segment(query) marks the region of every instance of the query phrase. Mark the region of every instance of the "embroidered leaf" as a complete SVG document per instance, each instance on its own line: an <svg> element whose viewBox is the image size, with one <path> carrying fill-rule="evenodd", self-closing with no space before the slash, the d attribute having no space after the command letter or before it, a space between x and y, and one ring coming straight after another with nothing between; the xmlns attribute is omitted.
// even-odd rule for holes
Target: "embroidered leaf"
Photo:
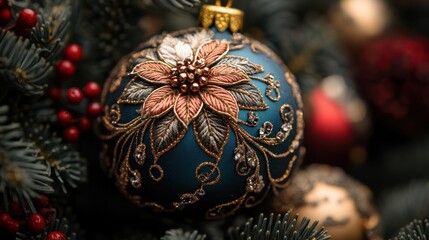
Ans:
<svg viewBox="0 0 429 240"><path fill-rule="evenodd" d="M196 120L193 125L194 133L196 137L198 143L203 150L208 154L216 158L220 158L222 154L223 148L227 141L229 136L229 124L222 116L207 110L203 110Z"/></svg>
<svg viewBox="0 0 429 240"><path fill-rule="evenodd" d="M220 87L214 86L207 86L204 91L201 92L200 95L205 104L216 112L227 115L232 117L237 118L239 109L235 99L229 92Z"/></svg>
<svg viewBox="0 0 429 240"><path fill-rule="evenodd" d="M164 86L155 90L149 95L144 103L142 108L141 113L144 117L148 117L151 118L160 116L164 114L171 109L174 105L177 95L174 90L168 86Z"/></svg>
<svg viewBox="0 0 429 240"><path fill-rule="evenodd" d="M138 64L149 61L159 61L158 53L156 48L148 48L150 49L145 49L143 50L132 54L130 60L130 66L135 66Z"/></svg>
<svg viewBox="0 0 429 240"><path fill-rule="evenodd" d="M266 103L264 102L263 97L258 89L253 84L249 83L243 83L245 84L241 84L230 87L225 90L227 90L233 95L236 100L238 105L241 109L254 110L260 110L267 109L268 107Z"/></svg>
<svg viewBox="0 0 429 240"><path fill-rule="evenodd" d="M229 44L225 41L212 40L207 42L200 46L197 52L197 58L200 59L204 59L207 66L209 66L221 59L228 52L229 48Z"/></svg>
<svg viewBox="0 0 429 240"><path fill-rule="evenodd" d="M186 42L190 44L194 52L196 52L198 48L199 47L204 43L212 39L214 35L213 31L205 29L202 29L201 31L190 34L183 35Z"/></svg>
<svg viewBox="0 0 429 240"><path fill-rule="evenodd" d="M185 95L181 94L177 99L174 106L174 111L176 115L177 118L187 127L192 120L198 115L202 108L204 104L198 95L191 95L187 94Z"/></svg>
<svg viewBox="0 0 429 240"><path fill-rule="evenodd" d="M232 66L241 70L247 74L250 75L265 71L264 70L264 69L261 65L250 62L247 58L235 56L226 56L220 60L217 65L217 66L222 65L227 65Z"/></svg>
<svg viewBox="0 0 429 240"><path fill-rule="evenodd" d="M149 62L144 62L139 64L132 70L131 74L136 74L140 77L149 82L155 84L166 84L170 82L170 67L164 63L163 63L159 61L147 61Z"/></svg>
<svg viewBox="0 0 429 240"><path fill-rule="evenodd" d="M152 124L150 134L152 151L155 157L157 158L164 153L171 149L181 141L186 132L186 128L179 121L172 112L163 117L156 120Z"/></svg>
<svg viewBox="0 0 429 240"><path fill-rule="evenodd" d="M223 65L218 65L212 68L211 67L210 74L209 83L211 84L225 86L230 86L243 82L247 82L250 80L246 73L240 69L229 66Z"/></svg>
<svg viewBox="0 0 429 240"><path fill-rule="evenodd" d="M155 87L143 81L140 81L136 79L132 79L127 85L122 93L122 94L118 102L119 103L127 103L134 104L143 103L144 101L148 96L148 95L154 91Z"/></svg>
<svg viewBox="0 0 429 240"><path fill-rule="evenodd" d="M175 66L177 61L182 61L186 58L193 58L193 52L191 46L183 41L177 38L171 37L173 36L167 35L163 40L158 49L158 52L161 58L166 62L172 66Z"/></svg>

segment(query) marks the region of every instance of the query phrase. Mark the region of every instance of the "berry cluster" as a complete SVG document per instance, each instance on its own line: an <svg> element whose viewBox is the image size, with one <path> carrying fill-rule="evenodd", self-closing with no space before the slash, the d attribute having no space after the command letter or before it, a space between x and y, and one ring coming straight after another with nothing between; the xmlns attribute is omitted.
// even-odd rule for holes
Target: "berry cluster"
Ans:
<svg viewBox="0 0 429 240"><path fill-rule="evenodd" d="M49 88L48 95L51 99L57 102L63 102L70 107L76 106L84 102L84 96L88 101L86 108L86 115L79 117L74 117L69 110L60 110L57 114L58 123L65 128L63 135L64 139L70 142L74 142L78 140L80 135L80 130L87 131L92 128L92 119L98 116L102 113L102 107L100 103L95 100L101 95L101 88L99 84L95 82L89 82L81 89L76 87L72 87L65 91L62 86L63 81L74 76L75 72L75 63L79 62L82 58L83 54L82 48L77 44L69 44L64 51L64 58L58 62L56 67L58 79L56 86ZM63 92L65 92L65 96L63 99Z"/></svg>
<svg viewBox="0 0 429 240"><path fill-rule="evenodd" d="M37 13L33 10L28 8L22 10L18 13L17 18L15 23L10 25L10 24L13 19L13 13L11 8L10 8L5 0L0 0L0 25L5 29L10 31L14 31L16 35L23 36L27 36L30 29L36 25L38 21L38 17Z"/></svg>
<svg viewBox="0 0 429 240"><path fill-rule="evenodd" d="M9 203L9 212L0 213L0 231L4 232L10 235L15 235L19 231L28 231L34 234L40 233L44 231L47 224L49 224L52 220L55 210L51 207L49 199L46 195L41 195L40 197L34 200L35 208L36 206L37 213L30 213L30 209L23 209L18 202L13 202ZM48 234L48 240L65 240L66 238L64 233L55 231Z"/></svg>

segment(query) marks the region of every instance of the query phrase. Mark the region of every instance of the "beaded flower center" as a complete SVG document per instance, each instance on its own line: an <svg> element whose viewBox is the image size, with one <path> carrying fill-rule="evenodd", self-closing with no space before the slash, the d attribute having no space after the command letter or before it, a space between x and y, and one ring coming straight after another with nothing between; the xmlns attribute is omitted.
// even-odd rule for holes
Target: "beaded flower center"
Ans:
<svg viewBox="0 0 429 240"><path fill-rule="evenodd" d="M209 76L210 68L206 66L204 59L199 59L194 63L191 58L187 58L183 61L177 61L176 66L172 68L170 73L171 81L170 83L171 87L176 88L183 93L196 93L200 91L204 86L207 86Z"/></svg>

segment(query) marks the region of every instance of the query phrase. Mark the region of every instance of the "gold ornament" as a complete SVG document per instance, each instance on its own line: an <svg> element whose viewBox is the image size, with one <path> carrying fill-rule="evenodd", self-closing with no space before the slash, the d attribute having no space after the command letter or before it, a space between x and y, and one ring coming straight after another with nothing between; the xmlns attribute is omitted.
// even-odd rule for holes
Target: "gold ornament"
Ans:
<svg viewBox="0 0 429 240"><path fill-rule="evenodd" d="M204 5L201 10L200 17L201 24L205 28L209 28L214 25L220 33L228 29L233 33L237 32L242 28L243 22L244 13L239 9L231 8L233 0L229 0L226 6L224 7L221 6L221 1L217 0L215 5Z"/></svg>

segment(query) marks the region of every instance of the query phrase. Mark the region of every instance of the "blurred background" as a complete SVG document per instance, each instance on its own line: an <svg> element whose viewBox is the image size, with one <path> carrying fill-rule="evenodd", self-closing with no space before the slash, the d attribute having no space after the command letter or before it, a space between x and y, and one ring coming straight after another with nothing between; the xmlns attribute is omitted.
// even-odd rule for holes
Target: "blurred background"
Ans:
<svg viewBox="0 0 429 240"><path fill-rule="evenodd" d="M243 33L264 43L276 52L295 75L300 87L305 106L305 132L304 143L306 153L301 165L303 169L312 164L325 164L340 168L350 176L368 187L373 195L373 201L380 215L383 230L382 237L386 239L396 235L399 229L415 219L429 219L429 0L234 0L233 6L246 12ZM8 27L6 7L15 15L23 8L33 8L46 22L46 27L54 19L68 26L64 34L59 29L67 26L57 24L64 42L54 59L59 60L63 50L71 43L78 43L84 54L74 65L76 70L64 81L50 80L45 98L56 102L49 107L55 116L65 109L74 116L97 116L97 105L90 111L91 89L83 104L71 104L60 99L69 97L67 92L73 87L84 89L90 81L101 87L120 58L154 35L197 25L198 11L202 4L215 1L177 0L129 0L53 1L0 1L1 11L2 31L11 31ZM86 159L88 180L51 203L74 223L87 239L150 239L161 236L167 229L180 228L199 231L214 239L224 238L224 230L263 210L266 206L217 223L195 222L164 218L160 219L142 211L136 211L135 207L124 199L100 166L101 143L92 131L84 132L85 121L77 134L61 126L62 122L55 117L48 121L52 129ZM13 106L3 88L1 102ZM61 71L56 64L57 74L67 74L67 68ZM2 38L3 55L7 37ZM29 126L23 124L24 129L34 127L30 122ZM39 35L31 33L30 39ZM16 22L16 16L9 19ZM62 15L55 12L67 12Z"/></svg>

